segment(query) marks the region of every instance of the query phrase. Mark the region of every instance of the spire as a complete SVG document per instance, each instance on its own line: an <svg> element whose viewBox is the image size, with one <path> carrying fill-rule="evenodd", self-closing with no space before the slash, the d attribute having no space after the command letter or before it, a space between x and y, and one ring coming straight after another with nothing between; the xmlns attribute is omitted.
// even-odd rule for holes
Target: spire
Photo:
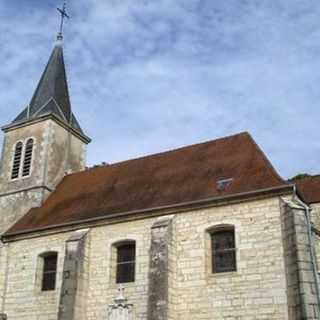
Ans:
<svg viewBox="0 0 320 320"><path fill-rule="evenodd" d="M71 107L66 76L63 52L63 47L58 43L54 48L48 63L42 76L35 92L31 100L29 108L30 108L29 114L30 118L37 114L50 111L63 118L69 123L71 118Z"/></svg>
<svg viewBox="0 0 320 320"><path fill-rule="evenodd" d="M58 10L61 14L61 22L56 44L50 57L46 67L43 73L29 105L13 122L14 123L34 119L47 114L53 114L78 131L83 134L78 122L72 112L70 100L67 80L64 59L62 41L63 21L65 17L69 17L66 13L65 2L62 10L58 8Z"/></svg>

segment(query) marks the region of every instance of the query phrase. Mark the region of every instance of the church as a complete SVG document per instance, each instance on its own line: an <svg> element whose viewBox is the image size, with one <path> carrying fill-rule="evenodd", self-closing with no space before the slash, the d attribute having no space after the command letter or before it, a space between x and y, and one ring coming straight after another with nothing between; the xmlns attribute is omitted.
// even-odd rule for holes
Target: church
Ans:
<svg viewBox="0 0 320 320"><path fill-rule="evenodd" d="M320 176L304 176L292 181L283 180L250 134L246 132L157 154L117 163L86 168L86 147L91 141L77 119L70 101L63 52L63 40L61 32L30 103L10 124L3 124L4 137L0 170L0 319L17 320L210 320L303 320L320 319L319 269L320 263Z"/></svg>

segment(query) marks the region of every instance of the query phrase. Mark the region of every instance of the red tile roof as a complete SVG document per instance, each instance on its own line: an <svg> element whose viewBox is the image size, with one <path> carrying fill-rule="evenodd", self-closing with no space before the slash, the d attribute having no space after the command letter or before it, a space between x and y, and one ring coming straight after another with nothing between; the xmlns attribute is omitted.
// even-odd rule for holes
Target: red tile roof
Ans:
<svg viewBox="0 0 320 320"><path fill-rule="evenodd" d="M32 209L9 230L8 234L25 232L31 229L46 228L55 225L78 222L84 220L132 211L145 210L164 206L177 205L181 203L202 200L214 197L230 195L285 185L285 182L281 179L263 153L248 133L241 133L236 135L212 141L185 147L175 150L118 163L112 165L102 166L66 176L47 200L42 207ZM220 180L233 178L227 183L225 188L221 188Z"/></svg>
<svg viewBox="0 0 320 320"><path fill-rule="evenodd" d="M320 203L320 175L317 175L313 176L308 176L302 179L296 181L297 188L300 192L302 195L305 201L310 204L313 203Z"/></svg>

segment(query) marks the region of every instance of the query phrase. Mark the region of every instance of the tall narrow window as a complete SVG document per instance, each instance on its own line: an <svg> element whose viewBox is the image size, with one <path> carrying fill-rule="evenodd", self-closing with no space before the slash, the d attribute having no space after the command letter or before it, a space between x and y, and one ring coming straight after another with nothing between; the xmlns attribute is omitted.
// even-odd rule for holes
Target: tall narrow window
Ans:
<svg viewBox="0 0 320 320"><path fill-rule="evenodd" d="M57 265L57 258L58 256L56 252L51 252L43 255L43 265L42 284L41 289L42 291L46 291L55 290L56 283Z"/></svg>
<svg viewBox="0 0 320 320"><path fill-rule="evenodd" d="M15 179L19 177L21 163L21 159L22 155L23 146L22 142L18 142L15 147L14 155L13 160L13 164L12 168L11 179Z"/></svg>
<svg viewBox="0 0 320 320"><path fill-rule="evenodd" d="M27 143L26 144L24 157L23 166L23 170L22 175L23 177L28 176L30 175L32 158L33 151L33 147L34 143L33 139L28 139Z"/></svg>
<svg viewBox="0 0 320 320"><path fill-rule="evenodd" d="M135 244L136 243L132 242L130 243L122 244L117 247L117 260L116 277L116 281L117 283L121 283L134 282L135 280Z"/></svg>
<svg viewBox="0 0 320 320"><path fill-rule="evenodd" d="M234 229L228 229L226 230L222 230L211 233L212 260L212 272L215 273L227 272L236 271L236 257L235 238Z"/></svg>

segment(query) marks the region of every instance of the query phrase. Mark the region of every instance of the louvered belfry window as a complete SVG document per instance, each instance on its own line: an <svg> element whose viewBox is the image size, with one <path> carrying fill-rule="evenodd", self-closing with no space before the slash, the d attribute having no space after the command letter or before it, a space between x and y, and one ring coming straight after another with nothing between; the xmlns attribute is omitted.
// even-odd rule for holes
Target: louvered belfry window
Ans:
<svg viewBox="0 0 320 320"><path fill-rule="evenodd" d="M221 230L211 234L212 256L212 272L215 273L227 272L236 271L236 256L235 239L234 230Z"/></svg>
<svg viewBox="0 0 320 320"><path fill-rule="evenodd" d="M11 175L11 179L15 179L19 177L21 162L23 146L23 144L22 142L18 142L15 147L13 162L12 172Z"/></svg>
<svg viewBox="0 0 320 320"><path fill-rule="evenodd" d="M33 139L29 139L26 144L24 157L23 166L23 170L22 175L23 177L28 176L30 175L32 158L33 151L33 147L34 143Z"/></svg>
<svg viewBox="0 0 320 320"><path fill-rule="evenodd" d="M116 277L116 281L117 283L121 283L134 282L135 280L135 243L126 243L128 244L119 245L117 248L117 260Z"/></svg>
<svg viewBox="0 0 320 320"><path fill-rule="evenodd" d="M46 291L55 290L56 283L57 265L57 258L58 256L56 252L52 252L47 254L43 256L43 265L42 286L42 291Z"/></svg>

